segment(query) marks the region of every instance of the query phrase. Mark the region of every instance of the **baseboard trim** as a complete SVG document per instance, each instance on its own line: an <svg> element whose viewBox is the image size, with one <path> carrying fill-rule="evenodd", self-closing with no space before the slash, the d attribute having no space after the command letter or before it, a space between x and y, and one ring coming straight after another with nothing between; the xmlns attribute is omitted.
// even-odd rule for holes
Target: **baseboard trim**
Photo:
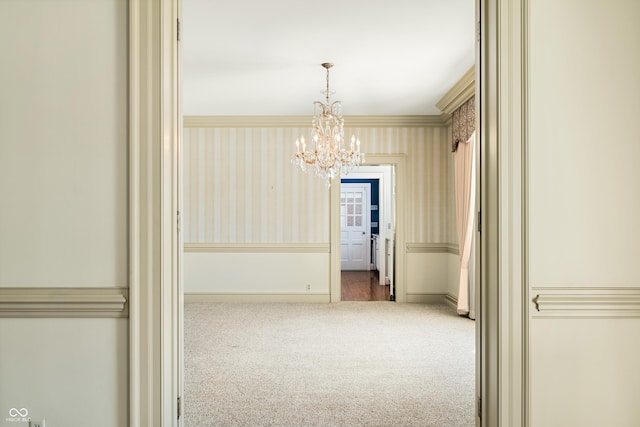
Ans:
<svg viewBox="0 0 640 427"><path fill-rule="evenodd" d="M446 303L446 298L447 294L439 293L417 293L413 294L408 292L406 295L406 303L431 304L441 304Z"/></svg>
<svg viewBox="0 0 640 427"><path fill-rule="evenodd" d="M330 303L330 296L328 293L324 294L312 294L308 293L302 294L272 293L274 294L246 293L194 293L190 292L184 294L184 299L185 303L199 303L206 302L229 303Z"/></svg>
<svg viewBox="0 0 640 427"><path fill-rule="evenodd" d="M34 288L14 288L0 288L0 317L7 318L44 318L48 317L57 318L125 318L129 316L128 299L129 288Z"/></svg>
<svg viewBox="0 0 640 427"><path fill-rule="evenodd" d="M458 302L457 298L450 294L446 294L444 298L445 299L445 303L455 310L457 311Z"/></svg>

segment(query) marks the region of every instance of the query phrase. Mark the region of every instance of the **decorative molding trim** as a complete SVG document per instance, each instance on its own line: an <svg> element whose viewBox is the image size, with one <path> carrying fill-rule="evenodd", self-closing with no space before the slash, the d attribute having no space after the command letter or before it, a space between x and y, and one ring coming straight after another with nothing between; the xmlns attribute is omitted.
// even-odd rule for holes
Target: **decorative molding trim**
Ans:
<svg viewBox="0 0 640 427"><path fill-rule="evenodd" d="M443 113L441 117L441 121L445 122L450 114L451 114L465 102L473 96L475 95L475 77L476 71L474 64L461 78L443 97L436 105Z"/></svg>
<svg viewBox="0 0 640 427"><path fill-rule="evenodd" d="M291 127L296 128L311 128L311 116L304 116L183 116L184 128L268 128L272 127L281 128ZM345 122L345 128L358 128L363 127L367 128L408 127L441 127L445 126L441 116L431 115L411 115L407 116L344 116Z"/></svg>
<svg viewBox="0 0 640 427"><path fill-rule="evenodd" d="M537 295L531 300L535 304L534 318L555 318L578 317L586 318L601 317L625 317L640 318L640 288L533 288L532 293Z"/></svg>
<svg viewBox="0 0 640 427"><path fill-rule="evenodd" d="M439 293L406 293L406 303L431 304L442 304L446 303L447 294Z"/></svg>
<svg viewBox="0 0 640 427"><path fill-rule="evenodd" d="M456 311L456 315L457 314L458 298L450 294L446 294L444 298L445 299L445 303L449 306L454 310Z"/></svg>
<svg viewBox="0 0 640 427"><path fill-rule="evenodd" d="M129 311L129 382L128 397L129 427L176 427L182 422L178 420L176 400L182 393L182 285L179 279L179 265L182 238L177 229L177 213L180 209L178 182L178 174L181 161L181 110L179 46L176 34L180 12L178 0L129 0L129 158L128 184L129 188Z"/></svg>
<svg viewBox="0 0 640 427"><path fill-rule="evenodd" d="M407 154L372 154L367 156L367 165L381 165L385 164L394 165L396 169L396 214L395 245L399 248L405 247L406 237L406 229L408 222L408 213L406 201L407 184ZM330 288L331 302L341 302L341 270L340 205L340 186L333 184L330 188L330 247ZM406 251L399 249L396 253L394 275L395 273L394 290L397 303L405 303L406 287L405 281L406 273Z"/></svg>
<svg viewBox="0 0 640 427"><path fill-rule="evenodd" d="M13 287L11 288L0 288L0 317L21 318L63 317L70 318L127 318L129 314L128 301L128 288L21 288Z"/></svg>
<svg viewBox="0 0 640 427"><path fill-rule="evenodd" d="M274 243L266 244L236 243L238 244L230 243L219 244L209 243L184 243L184 253L330 253L330 244L300 243Z"/></svg>
<svg viewBox="0 0 640 427"><path fill-rule="evenodd" d="M344 116L345 122L345 128L353 128L357 127L374 128L401 127L399 128L412 127L416 128L427 127L444 127L445 125L440 115L413 115L411 116Z"/></svg>
<svg viewBox="0 0 640 427"><path fill-rule="evenodd" d="M458 245L453 244L441 243L406 243L406 253L448 253L456 255L459 255Z"/></svg>
<svg viewBox="0 0 640 427"><path fill-rule="evenodd" d="M330 293L315 294L309 293L299 294L257 293L185 293L184 298L184 303L206 303L210 302L225 303L330 303Z"/></svg>

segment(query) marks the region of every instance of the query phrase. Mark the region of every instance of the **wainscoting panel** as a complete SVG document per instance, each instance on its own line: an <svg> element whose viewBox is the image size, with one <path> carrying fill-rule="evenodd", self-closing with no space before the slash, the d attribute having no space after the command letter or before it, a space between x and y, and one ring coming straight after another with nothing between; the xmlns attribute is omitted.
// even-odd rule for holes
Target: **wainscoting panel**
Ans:
<svg viewBox="0 0 640 427"><path fill-rule="evenodd" d="M223 253L211 252L184 253L184 290L187 297L192 294L236 294L249 295L280 294L329 295L329 253L321 248L319 252L279 252L275 249L268 252L261 250L255 252L248 248L238 248Z"/></svg>
<svg viewBox="0 0 640 427"><path fill-rule="evenodd" d="M445 252L435 253L417 253L409 252L406 256L406 278L407 282L405 287L408 302L410 298L409 295L427 295L436 294L444 296L448 293L448 258L451 255Z"/></svg>
<svg viewBox="0 0 640 427"><path fill-rule="evenodd" d="M458 254L448 253L448 294L456 300L459 294L460 274L460 258Z"/></svg>
<svg viewBox="0 0 640 427"><path fill-rule="evenodd" d="M618 427L635 427L640 425L640 407L637 400L640 395L640 370L637 365L640 352L640 320L625 318L534 318L530 325L530 405L532 427L569 426L597 427L611 425Z"/></svg>
<svg viewBox="0 0 640 427"><path fill-rule="evenodd" d="M33 421L46 419L46 426L80 427L85 426L119 427L128 426L129 366L129 320L121 318L0 318L0 426L27 427L30 423L5 421L11 408L26 408Z"/></svg>

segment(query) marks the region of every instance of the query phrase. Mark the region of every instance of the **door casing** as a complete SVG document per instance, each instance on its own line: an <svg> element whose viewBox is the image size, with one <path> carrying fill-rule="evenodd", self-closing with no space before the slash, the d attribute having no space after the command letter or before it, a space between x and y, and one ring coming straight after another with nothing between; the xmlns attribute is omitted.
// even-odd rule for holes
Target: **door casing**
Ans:
<svg viewBox="0 0 640 427"><path fill-rule="evenodd" d="M175 95L178 63L176 33L179 0L130 0L130 190L130 333L130 427L178 426L177 399L180 393L175 363L180 345L175 315L183 301L176 270L163 270L161 253L170 253L178 244L170 237L177 234L176 204L159 202L153 195L172 195L177 184L177 171L165 163L150 142L162 140L162 152L169 156L179 150L179 100ZM500 192L499 181L514 180L520 170L508 170L501 178L498 171L509 167L507 160L499 156L499 150L519 146L524 126L519 122L507 129L498 127L509 122L508 117L519 114L523 105L520 91L526 87L526 76L518 71L526 59L526 36L527 0L477 0L480 45L479 76L482 144L481 201L483 232L480 295L480 364L481 426L505 426L512 420L528 420L526 360L514 360L513 355L524 357L525 331L520 328L525 302L519 294L505 294L506 287L500 285L500 239L507 241L516 240L520 233L518 225L508 230L506 220L500 217L501 206L517 203L516 193ZM368 155L368 163L396 165L397 212L396 223L397 271L397 301L405 302L405 235L406 215L404 187L406 183L404 155ZM340 301L340 263L339 190L333 186L330 195L331 230L330 234L331 258L330 289L332 302ZM146 241L143 231L151 227L162 233L158 241ZM518 269L522 261L504 262L507 268ZM152 276L160 271L161 287ZM160 321L146 322L147 318L157 316ZM158 84L142 84L147 79Z"/></svg>
<svg viewBox="0 0 640 427"><path fill-rule="evenodd" d="M366 196L364 197L365 201L363 208L363 220L362 228L364 228L363 247L364 251L363 256L363 261L365 264L362 269L355 269L358 270L370 270L371 247L370 243L371 235L370 226L371 228L371 215L370 211L371 201L371 184L361 183L356 184L352 183L340 183L341 188L341 192L351 188L356 189L362 189ZM341 264L341 270L349 270L353 268L350 268L345 269L343 264ZM341 225L341 232L344 233L342 229L345 225ZM341 237L341 245L342 243L342 235Z"/></svg>
<svg viewBox="0 0 640 427"><path fill-rule="evenodd" d="M406 197L406 154L366 154L367 165L393 165L395 170L395 198L396 202L395 231L395 247L398 249L395 254L395 289L396 301L402 303L406 302L405 277L406 266L405 253L406 239L405 232L407 220ZM340 185L332 185L330 189L330 302L341 302L341 285L340 222Z"/></svg>

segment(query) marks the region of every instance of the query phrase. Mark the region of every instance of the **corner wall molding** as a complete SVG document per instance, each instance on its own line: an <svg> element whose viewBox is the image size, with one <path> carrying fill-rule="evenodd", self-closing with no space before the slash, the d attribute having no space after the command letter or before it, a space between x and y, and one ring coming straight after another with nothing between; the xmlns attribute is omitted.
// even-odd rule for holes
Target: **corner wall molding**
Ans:
<svg viewBox="0 0 640 427"><path fill-rule="evenodd" d="M458 245L453 244L441 243L406 243L406 253L448 253L456 255L459 255Z"/></svg>
<svg viewBox="0 0 640 427"><path fill-rule="evenodd" d="M128 288L92 288L87 287L79 288L23 288L14 287L10 288L0 288L0 317L21 318L63 317L70 318L125 318L129 316L128 301Z"/></svg>
<svg viewBox="0 0 640 427"><path fill-rule="evenodd" d="M306 116L184 116L183 121L184 128L270 128L274 127L281 128L311 128L311 115ZM363 116L344 116L345 128L358 128L415 127L445 127L444 123L441 115L417 115L395 116Z"/></svg>
<svg viewBox="0 0 640 427"><path fill-rule="evenodd" d="M475 64L461 78L443 97L436 105L443 113L441 120L446 121L451 114L475 94Z"/></svg>
<svg viewBox="0 0 640 427"><path fill-rule="evenodd" d="M445 299L445 303L449 306L454 310L456 311L456 315L457 314L458 298L450 294L447 294L444 299Z"/></svg>
<svg viewBox="0 0 640 427"><path fill-rule="evenodd" d="M598 317L627 317L640 318L640 288L632 288L532 288L532 294L536 294L532 301L535 306L533 318L552 318L581 317L587 318Z"/></svg>
<svg viewBox="0 0 640 427"><path fill-rule="evenodd" d="M184 253L330 253L330 246L328 243L324 244L308 243L271 243L267 244L233 243L184 243Z"/></svg>

